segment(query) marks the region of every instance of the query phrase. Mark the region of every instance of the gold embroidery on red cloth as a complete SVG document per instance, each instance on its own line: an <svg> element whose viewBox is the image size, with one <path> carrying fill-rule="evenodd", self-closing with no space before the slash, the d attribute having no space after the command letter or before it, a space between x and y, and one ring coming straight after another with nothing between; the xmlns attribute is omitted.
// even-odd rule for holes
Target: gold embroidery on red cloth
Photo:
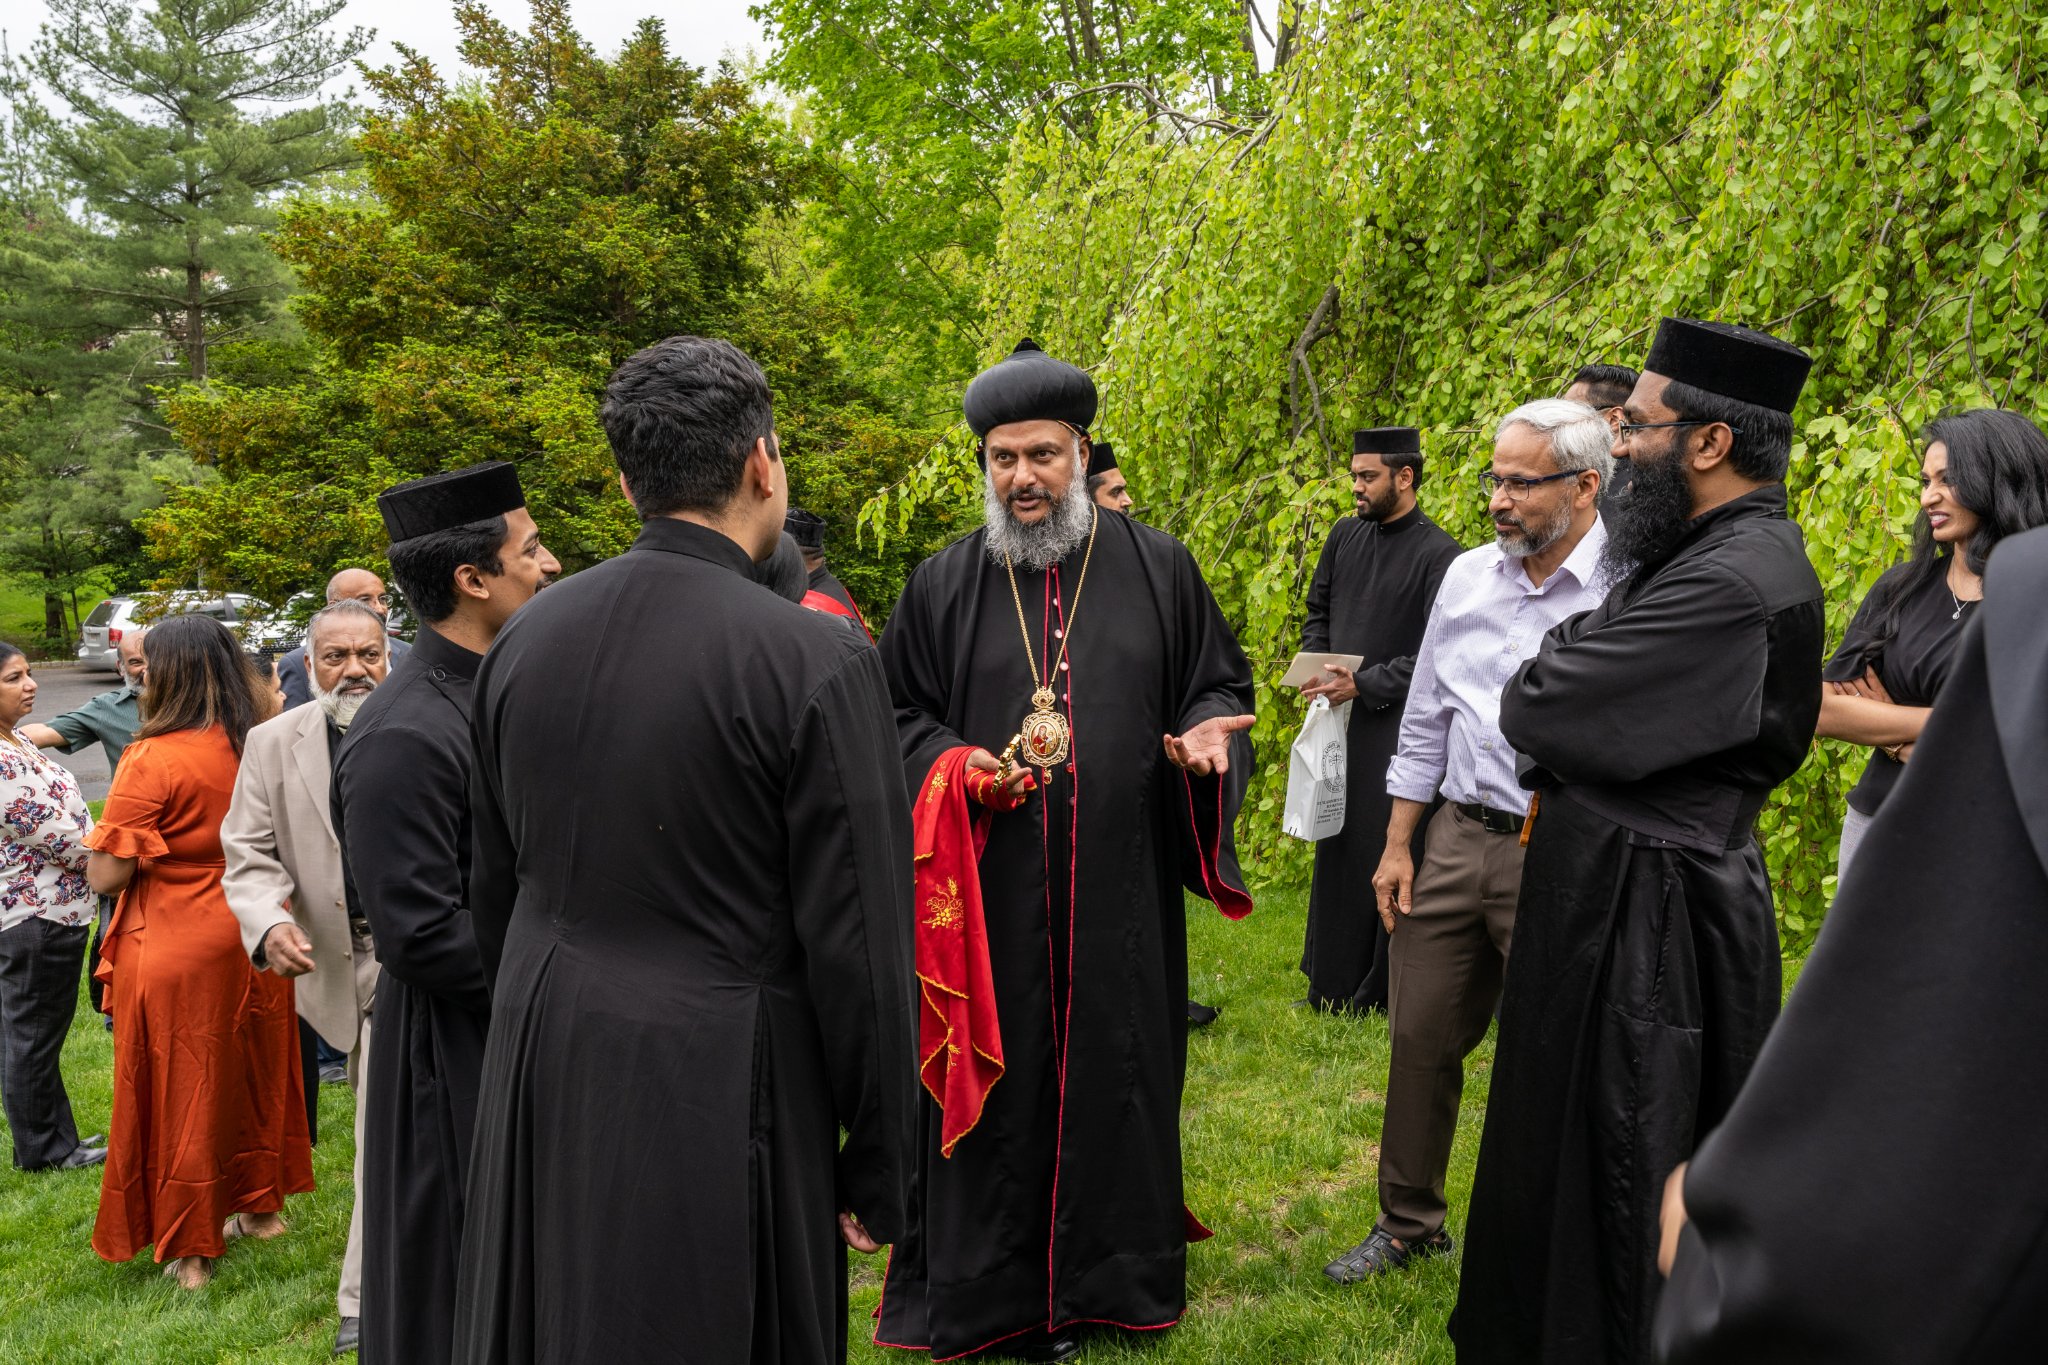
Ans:
<svg viewBox="0 0 2048 1365"><path fill-rule="evenodd" d="M945 890L936 891L927 899L925 908L929 914L924 922L927 927L942 930L959 928L963 921L963 904L959 896L957 882L948 878Z"/></svg>

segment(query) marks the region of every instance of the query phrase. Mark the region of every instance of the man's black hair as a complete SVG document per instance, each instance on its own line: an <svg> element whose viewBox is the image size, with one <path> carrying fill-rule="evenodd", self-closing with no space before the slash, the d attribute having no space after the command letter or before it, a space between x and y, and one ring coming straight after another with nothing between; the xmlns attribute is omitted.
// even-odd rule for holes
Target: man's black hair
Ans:
<svg viewBox="0 0 2048 1365"><path fill-rule="evenodd" d="M1622 366L1605 364L1589 364L1579 369L1567 388L1577 385L1586 385L1589 405L1600 410L1621 406L1630 396L1639 377L1637 370Z"/></svg>
<svg viewBox="0 0 2048 1365"><path fill-rule="evenodd" d="M1423 455L1420 451L1390 453L1374 452L1388 470L1391 481L1395 470L1403 468L1410 469L1413 474L1411 488L1418 488L1423 485L1425 472Z"/></svg>
<svg viewBox="0 0 2048 1365"><path fill-rule="evenodd" d="M767 438L774 454L772 402L768 382L761 368L739 348L723 340L678 335L647 347L620 364L608 381L600 415L616 462L642 519L689 511L704 513L720 511L739 489L746 460L756 441Z"/></svg>
<svg viewBox="0 0 2048 1365"><path fill-rule="evenodd" d="M486 576L503 573L502 548L510 528L503 515L396 542L388 549L388 563L406 601L423 623L438 624L454 614L457 604L454 574L462 565L470 565Z"/></svg>
<svg viewBox="0 0 2048 1365"><path fill-rule="evenodd" d="M1725 423L1735 431L1728 463L1735 473L1747 479L1766 483L1783 481L1788 470L1792 430L1791 414L1712 393L1672 380L1665 390L1661 401L1682 420L1706 423ZM1686 428L1677 433L1681 439L1690 433Z"/></svg>

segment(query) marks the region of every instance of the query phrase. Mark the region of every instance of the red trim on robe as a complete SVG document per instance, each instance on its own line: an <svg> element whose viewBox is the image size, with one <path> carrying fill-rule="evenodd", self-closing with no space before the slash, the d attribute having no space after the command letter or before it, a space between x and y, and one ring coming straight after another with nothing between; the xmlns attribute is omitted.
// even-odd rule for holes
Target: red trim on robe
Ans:
<svg viewBox="0 0 2048 1365"><path fill-rule="evenodd" d="M1254 909L1253 899L1244 888L1231 886L1223 880L1220 867L1221 841L1225 826L1223 782L1215 776L1203 780L1214 783L1216 796L1214 820L1205 828L1199 816L1194 789L1197 778L1183 770L1189 805L1190 825L1196 835L1198 857L1208 898L1227 919L1242 919Z"/></svg>

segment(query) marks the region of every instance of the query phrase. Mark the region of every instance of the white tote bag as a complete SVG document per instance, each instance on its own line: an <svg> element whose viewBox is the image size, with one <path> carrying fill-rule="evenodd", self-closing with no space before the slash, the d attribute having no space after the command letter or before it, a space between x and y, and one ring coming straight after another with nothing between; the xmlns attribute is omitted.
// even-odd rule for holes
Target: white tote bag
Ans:
<svg viewBox="0 0 2048 1365"><path fill-rule="evenodd" d="M1334 835L1343 829L1346 810L1347 731L1351 701L1333 709L1326 698L1319 697L1312 701L1306 720L1292 748L1282 832L1313 842Z"/></svg>

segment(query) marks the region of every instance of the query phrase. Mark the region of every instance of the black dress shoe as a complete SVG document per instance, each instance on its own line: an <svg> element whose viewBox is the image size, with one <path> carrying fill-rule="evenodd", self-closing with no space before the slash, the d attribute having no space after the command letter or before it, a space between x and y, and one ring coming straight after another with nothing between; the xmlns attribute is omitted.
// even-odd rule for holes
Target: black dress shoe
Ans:
<svg viewBox="0 0 2048 1365"><path fill-rule="evenodd" d="M1220 1013L1220 1009L1201 1004L1190 999L1188 1003L1188 1021L1191 1027L1204 1027L1214 1022Z"/></svg>
<svg viewBox="0 0 2048 1365"><path fill-rule="evenodd" d="M82 1143L58 1164L58 1168L66 1170L86 1168L104 1163L108 1154L106 1148L90 1146Z"/></svg>
<svg viewBox="0 0 2048 1365"><path fill-rule="evenodd" d="M1429 1237L1398 1246L1391 1234L1376 1226L1367 1239L1331 1262L1324 1269L1325 1276L1339 1284L1355 1284L1374 1276L1403 1268L1412 1260L1448 1254L1455 1249L1453 1239L1447 1231L1440 1229Z"/></svg>
<svg viewBox="0 0 2048 1365"><path fill-rule="evenodd" d="M342 1317L331 1354L336 1357L357 1352L360 1340L360 1319L356 1316Z"/></svg>
<svg viewBox="0 0 2048 1365"><path fill-rule="evenodd" d="M1060 1336L1055 1338L1010 1348L1008 1352L1014 1359L1034 1365L1051 1365L1070 1360L1079 1355L1081 1346L1077 1340L1069 1336Z"/></svg>

